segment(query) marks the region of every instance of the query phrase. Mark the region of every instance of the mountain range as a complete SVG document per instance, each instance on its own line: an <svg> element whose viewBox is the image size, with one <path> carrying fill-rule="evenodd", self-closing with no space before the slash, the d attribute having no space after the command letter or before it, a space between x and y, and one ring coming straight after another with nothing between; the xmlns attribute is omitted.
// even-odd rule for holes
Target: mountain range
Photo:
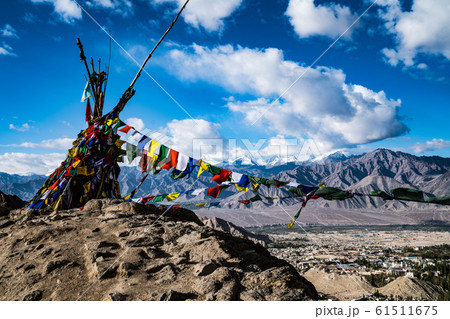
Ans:
<svg viewBox="0 0 450 319"><path fill-rule="evenodd" d="M335 153L315 163L309 162L302 165L287 163L278 166L264 165L257 165L251 161L244 159L221 167L237 172L285 181L293 181L306 185L317 185L322 182L329 186L351 190L365 192L376 189L387 191L397 187L405 187L423 190L426 195L445 196L450 194L450 158L444 158L436 156L429 157L425 156L418 157L407 153L385 149L379 149L360 155L347 156L341 153ZM149 175L136 196L146 196L164 193L179 192L192 189L218 185L209 180L208 174L201 175L199 179L187 178L176 181L172 180L168 172L164 171L156 175ZM14 194L26 200L30 199L47 178L41 175L23 176L0 173L0 190L7 194ZM138 168L122 166L119 178L122 194L128 194L138 185L143 175ZM350 201L349 207L360 208L383 204L378 198L372 199L355 198ZM233 200L253 196L252 191L248 196L243 192L237 193L233 190L224 190L218 200L228 197ZM261 187L260 192L266 196L285 196L289 193L284 189L278 189ZM200 195L194 199L212 201L215 199ZM258 202L251 204L256 207L266 204ZM236 208L236 205L227 205L227 208ZM338 203L337 208L341 207L343 203ZM184 194L185 199L192 199ZM293 204L287 200L286 204ZM412 203L416 205L421 203Z"/></svg>

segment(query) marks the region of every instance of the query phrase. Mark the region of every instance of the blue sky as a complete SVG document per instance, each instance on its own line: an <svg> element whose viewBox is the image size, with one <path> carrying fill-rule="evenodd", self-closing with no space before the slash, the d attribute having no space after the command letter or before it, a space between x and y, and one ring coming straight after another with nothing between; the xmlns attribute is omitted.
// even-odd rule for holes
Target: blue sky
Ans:
<svg viewBox="0 0 450 319"><path fill-rule="evenodd" d="M211 138L228 140L236 138L239 154L247 154L242 138L254 143L261 142L255 151L266 157L279 155L279 145L288 145L288 155L300 154L302 145L315 145L312 150L324 154L340 151L359 153L382 147L423 155L450 156L450 132L448 128L450 88L450 3L446 0L419 0L409 1L387 0L322 1L303 0L251 1L245 0L191 0L179 21L145 68L156 82L143 72L135 87L136 93L120 116L140 130L144 127L164 133L170 146L191 155L193 139ZM79 103L85 84L85 70L79 59L76 37L81 37L87 56L107 62L110 39L91 18L72 0L11 0L0 2L0 82L2 101L0 120L0 171L19 174L46 173L58 165L77 133L86 126L84 119L85 103ZM183 0L76 0L136 60L141 62L167 28ZM105 110L114 106L137 72L138 67L116 43L112 42L110 73ZM308 67L326 51L311 68Z"/></svg>

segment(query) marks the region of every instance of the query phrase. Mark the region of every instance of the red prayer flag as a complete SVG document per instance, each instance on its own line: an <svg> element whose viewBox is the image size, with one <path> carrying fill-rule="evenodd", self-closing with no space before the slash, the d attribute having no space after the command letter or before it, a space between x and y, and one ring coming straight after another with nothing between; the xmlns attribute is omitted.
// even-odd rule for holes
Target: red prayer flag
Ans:
<svg viewBox="0 0 450 319"><path fill-rule="evenodd" d="M128 134L129 130L133 128L132 126L126 126L120 129L119 130L119 131L124 133L127 134Z"/></svg>
<svg viewBox="0 0 450 319"><path fill-rule="evenodd" d="M147 169L148 161L147 150L144 149L143 151L141 163L141 168L143 173L145 173Z"/></svg>
<svg viewBox="0 0 450 319"><path fill-rule="evenodd" d="M90 99L88 97L86 107L85 121L87 122L90 122L92 119L92 111L90 103Z"/></svg>
<svg viewBox="0 0 450 319"><path fill-rule="evenodd" d="M219 184L220 184L227 180L231 173L231 171L223 169L220 169L220 174L214 175L210 180L217 182Z"/></svg>
<svg viewBox="0 0 450 319"><path fill-rule="evenodd" d="M143 197L141 203L145 204L146 203L150 201L154 198L156 197L154 196L150 196L148 197Z"/></svg>
<svg viewBox="0 0 450 319"><path fill-rule="evenodd" d="M250 204L250 200L239 200L240 203L246 204Z"/></svg>
<svg viewBox="0 0 450 319"><path fill-rule="evenodd" d="M213 197L217 198L221 191L221 186L217 186L213 187L209 187L207 193L207 195Z"/></svg>
<svg viewBox="0 0 450 319"><path fill-rule="evenodd" d="M180 153L174 150L170 149L170 161L166 163L161 166L161 169L169 170L173 167L177 167L178 155Z"/></svg>

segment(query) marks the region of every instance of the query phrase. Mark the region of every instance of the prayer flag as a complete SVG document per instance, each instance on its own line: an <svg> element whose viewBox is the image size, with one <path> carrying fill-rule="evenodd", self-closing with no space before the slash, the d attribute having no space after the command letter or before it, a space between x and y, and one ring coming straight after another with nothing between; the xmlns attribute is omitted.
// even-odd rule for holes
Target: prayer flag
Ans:
<svg viewBox="0 0 450 319"><path fill-rule="evenodd" d="M171 201L174 200L179 197L180 193L171 193L166 196L167 201Z"/></svg>
<svg viewBox="0 0 450 319"><path fill-rule="evenodd" d="M86 105L85 120L86 122L90 122L92 120L93 114L92 116L92 111L89 98L88 97Z"/></svg>
<svg viewBox="0 0 450 319"><path fill-rule="evenodd" d="M91 97L91 89L89 81L87 81L85 88L82 95L81 102L83 102L87 100Z"/></svg>
<svg viewBox="0 0 450 319"><path fill-rule="evenodd" d="M200 159L198 164L199 168L198 174L197 177L198 179L199 177L204 171L208 170L209 164L205 163L202 159Z"/></svg>

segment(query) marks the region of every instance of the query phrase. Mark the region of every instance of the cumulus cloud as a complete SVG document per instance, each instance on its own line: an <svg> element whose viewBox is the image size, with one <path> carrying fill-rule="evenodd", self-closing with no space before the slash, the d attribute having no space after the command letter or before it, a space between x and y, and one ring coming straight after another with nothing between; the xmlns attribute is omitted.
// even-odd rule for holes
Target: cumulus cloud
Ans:
<svg viewBox="0 0 450 319"><path fill-rule="evenodd" d="M7 24L6 24L4 28L0 30L0 35L1 35L5 37L19 38L17 34L17 32L11 25Z"/></svg>
<svg viewBox="0 0 450 319"><path fill-rule="evenodd" d="M142 131L145 127L145 125L142 119L135 117L131 118L129 118L125 121L128 125L132 126L138 131Z"/></svg>
<svg viewBox="0 0 450 319"><path fill-rule="evenodd" d="M51 149L66 150L72 147L72 145L73 139L69 138L55 138L57 139L53 139L43 140L39 143L29 142L24 142L19 144L1 145L4 146L15 147L34 148Z"/></svg>
<svg viewBox="0 0 450 319"><path fill-rule="evenodd" d="M300 38L305 38L313 36L325 36L335 38L339 36L357 19L357 15L352 13L349 7L332 3L317 5L314 4L314 0L290 0L285 15L289 17L289 20L295 31ZM350 29L345 36L350 37L351 33Z"/></svg>
<svg viewBox="0 0 450 319"><path fill-rule="evenodd" d="M25 123L20 126L16 126L13 124L9 124L9 129L18 131L23 132L27 131L31 128L29 124L27 123Z"/></svg>
<svg viewBox="0 0 450 319"><path fill-rule="evenodd" d="M43 4L52 5L54 9L54 11L64 22L69 23L73 23L77 19L82 19L82 11L77 5L74 1L68 0L30 0L31 2L39 4Z"/></svg>
<svg viewBox="0 0 450 319"><path fill-rule="evenodd" d="M207 32L221 31L224 26L224 20L233 14L242 4L243 0L212 1L210 0L194 0L189 3L184 10L182 16L185 22L196 28L203 27ZM179 9L185 2L185 0L153 0L153 4L170 3L175 3Z"/></svg>
<svg viewBox="0 0 450 319"><path fill-rule="evenodd" d="M45 154L37 154L15 153L6 153L1 155L0 156L0 170L7 173L12 174L28 175L31 174L48 174L58 167L65 158L66 154L55 153Z"/></svg>
<svg viewBox="0 0 450 319"><path fill-rule="evenodd" d="M396 42L396 48L384 48L382 51L388 63L395 66L401 63L408 67L417 63L417 57L420 53L424 54L444 56L446 59L450 59L450 25L447 20L450 15L450 2L447 0L414 0L411 11L403 12L399 0L384 0L377 4L381 6L379 15L385 22L385 26L390 33L394 35Z"/></svg>
<svg viewBox="0 0 450 319"><path fill-rule="evenodd" d="M437 139L435 138L430 141L426 141L425 143L417 143L411 146L413 148L415 153L419 154L423 153L427 151L431 151L438 150L446 148L450 148L450 141L448 141L441 139Z"/></svg>
<svg viewBox="0 0 450 319"><path fill-rule="evenodd" d="M351 147L400 135L409 130L401 121L398 114L401 101L387 98L383 91L375 92L362 86L346 83L344 71L331 68L319 67L311 69L291 88L286 93L285 91L307 68L293 61L285 60L281 50L270 48L262 50L239 47L235 48L230 45L221 46L211 49L197 45L193 45L183 50L175 49L167 53L170 63L166 63L170 71L181 79L187 81L204 81L218 85L233 93L252 94L260 98L251 100L237 101L231 98L226 106L235 113L242 113L248 125L255 121L269 132L296 137L307 136L314 139L322 153L337 149ZM284 98L276 100L282 93Z"/></svg>

